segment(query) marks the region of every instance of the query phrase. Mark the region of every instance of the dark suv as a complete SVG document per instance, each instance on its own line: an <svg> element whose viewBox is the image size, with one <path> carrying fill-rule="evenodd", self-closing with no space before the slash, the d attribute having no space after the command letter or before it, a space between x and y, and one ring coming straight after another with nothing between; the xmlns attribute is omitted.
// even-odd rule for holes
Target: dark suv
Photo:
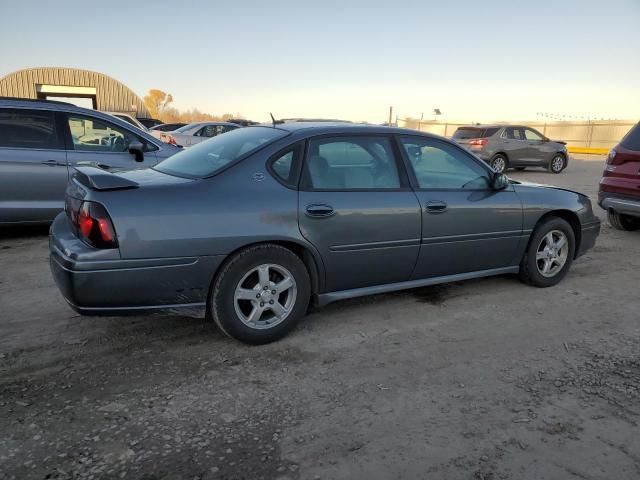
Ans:
<svg viewBox="0 0 640 480"><path fill-rule="evenodd" d="M566 143L562 141L552 141L536 130L525 126L483 125L459 127L454 134L453 139L486 162L497 172L502 173L508 168L515 168L521 170L527 167L543 167L554 173L561 173L567 166L569 157L566 148Z"/></svg>
<svg viewBox="0 0 640 480"><path fill-rule="evenodd" d="M640 229L640 123L634 126L620 142L617 146L612 149L608 155L607 162L599 187L598 204L607 211L609 223L615 228L621 230L635 230Z"/></svg>

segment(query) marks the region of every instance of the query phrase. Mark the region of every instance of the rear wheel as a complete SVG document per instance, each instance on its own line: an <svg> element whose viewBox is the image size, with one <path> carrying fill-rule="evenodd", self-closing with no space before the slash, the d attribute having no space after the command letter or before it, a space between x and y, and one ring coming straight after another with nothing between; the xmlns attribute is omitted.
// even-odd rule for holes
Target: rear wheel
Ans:
<svg viewBox="0 0 640 480"><path fill-rule="evenodd" d="M550 217L539 224L532 235L529 245L520 265L520 278L524 282L537 287L547 287L555 285L563 279L570 267L575 254L575 237L572 227L563 219L556 217Z"/></svg>
<svg viewBox="0 0 640 480"><path fill-rule="evenodd" d="M607 213L609 224L614 228L619 230L630 231L634 231L640 229L640 218L634 217L627 215L621 214L613 210L609 210Z"/></svg>
<svg viewBox="0 0 640 480"><path fill-rule="evenodd" d="M273 243L254 246L240 252L231 258L224 266L214 283L210 294L209 313L221 330L230 337L251 344L264 344L278 340L291 331L306 312L310 295L310 282L308 273L304 264L299 257L289 250Z"/></svg>
<svg viewBox="0 0 640 480"><path fill-rule="evenodd" d="M507 170L508 164L507 157L501 154L497 154L490 160L489 165L498 173L503 173Z"/></svg>
<svg viewBox="0 0 640 480"><path fill-rule="evenodd" d="M548 164L548 171L557 174L561 173L566 167L566 158L561 154L556 154Z"/></svg>

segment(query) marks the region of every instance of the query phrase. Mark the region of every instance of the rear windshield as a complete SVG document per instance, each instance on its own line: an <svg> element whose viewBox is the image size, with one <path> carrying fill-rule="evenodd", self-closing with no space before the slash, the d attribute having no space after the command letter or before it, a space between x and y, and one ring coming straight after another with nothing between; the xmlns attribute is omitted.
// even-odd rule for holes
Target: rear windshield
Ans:
<svg viewBox="0 0 640 480"><path fill-rule="evenodd" d="M193 124L188 124L180 127L174 130L177 133L181 133L192 128L196 127L199 124L197 124L191 123Z"/></svg>
<svg viewBox="0 0 640 480"><path fill-rule="evenodd" d="M640 123L638 123L627 133L620 143L623 147L627 149L636 151L640 151Z"/></svg>
<svg viewBox="0 0 640 480"><path fill-rule="evenodd" d="M489 137L495 134L500 128L468 128L464 127L457 129L453 136L454 139L469 139L484 138Z"/></svg>
<svg viewBox="0 0 640 480"><path fill-rule="evenodd" d="M212 175L229 164L256 151L262 147L289 134L287 131L268 127L248 127L246 128L239 128L227 133L221 134L170 157L156 165L154 169L168 174L190 178L202 178Z"/></svg>

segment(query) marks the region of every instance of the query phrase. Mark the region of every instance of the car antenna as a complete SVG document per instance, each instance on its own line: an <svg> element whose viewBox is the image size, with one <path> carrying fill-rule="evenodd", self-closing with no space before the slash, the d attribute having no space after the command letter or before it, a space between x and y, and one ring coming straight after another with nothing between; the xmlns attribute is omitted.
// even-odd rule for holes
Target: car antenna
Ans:
<svg viewBox="0 0 640 480"><path fill-rule="evenodd" d="M273 127L275 128L277 124L281 124L285 122L282 120L276 120L272 113L270 111L271 120L272 118Z"/></svg>

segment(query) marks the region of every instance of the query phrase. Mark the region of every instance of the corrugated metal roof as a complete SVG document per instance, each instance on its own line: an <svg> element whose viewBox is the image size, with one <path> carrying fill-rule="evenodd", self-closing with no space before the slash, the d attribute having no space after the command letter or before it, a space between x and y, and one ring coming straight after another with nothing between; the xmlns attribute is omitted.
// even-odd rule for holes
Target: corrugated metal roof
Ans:
<svg viewBox="0 0 640 480"><path fill-rule="evenodd" d="M122 83L104 74L80 69L60 67L43 67L20 70L12 73L0 79L0 96L37 99L37 85L54 85L96 88L96 101L98 110L105 111L134 113L138 117L147 118L151 116L140 97Z"/></svg>

